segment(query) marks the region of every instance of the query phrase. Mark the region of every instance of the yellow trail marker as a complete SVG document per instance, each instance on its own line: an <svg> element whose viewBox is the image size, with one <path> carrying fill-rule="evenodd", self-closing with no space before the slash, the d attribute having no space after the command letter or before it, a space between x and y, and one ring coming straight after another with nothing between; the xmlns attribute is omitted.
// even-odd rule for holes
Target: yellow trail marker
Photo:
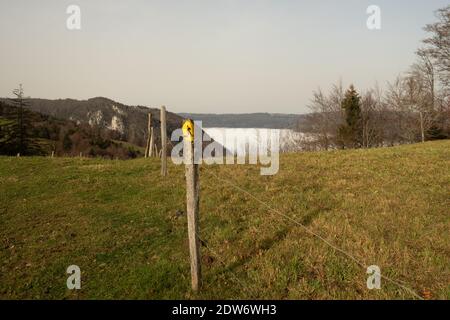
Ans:
<svg viewBox="0 0 450 320"><path fill-rule="evenodd" d="M192 121L192 120L189 119L184 121L182 128L183 133L183 137L192 142L194 139L194 125Z"/></svg>

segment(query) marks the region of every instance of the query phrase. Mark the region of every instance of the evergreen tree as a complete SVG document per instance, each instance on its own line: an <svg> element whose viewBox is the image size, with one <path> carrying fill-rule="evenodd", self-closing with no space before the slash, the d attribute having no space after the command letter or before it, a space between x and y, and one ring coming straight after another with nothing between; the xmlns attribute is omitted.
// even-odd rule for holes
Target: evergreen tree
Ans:
<svg viewBox="0 0 450 320"><path fill-rule="evenodd" d="M5 155L12 155L15 150L14 132L14 128L15 122L10 119L9 108L0 101L0 154Z"/></svg>
<svg viewBox="0 0 450 320"><path fill-rule="evenodd" d="M344 98L342 101L341 106L344 111L345 115L345 123L339 127L338 134L339 140L343 148L360 148L362 145L362 138L363 134L361 108L361 100L359 95L352 84L345 94Z"/></svg>
<svg viewBox="0 0 450 320"><path fill-rule="evenodd" d="M42 154L42 150L36 139L33 138L32 129L32 114L29 110L25 108L27 104L24 98L22 84L19 88L13 91L17 98L8 100L12 106L8 108L10 112L2 112L3 116L0 120L0 154L15 155L19 153L22 155L38 155ZM5 105L1 108L4 109Z"/></svg>

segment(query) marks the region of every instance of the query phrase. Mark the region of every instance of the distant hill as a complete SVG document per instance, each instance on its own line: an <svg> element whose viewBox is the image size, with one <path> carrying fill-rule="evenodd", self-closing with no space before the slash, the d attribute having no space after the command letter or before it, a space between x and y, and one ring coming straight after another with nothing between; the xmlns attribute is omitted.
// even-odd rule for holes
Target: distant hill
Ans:
<svg viewBox="0 0 450 320"><path fill-rule="evenodd" d="M62 99L53 100L32 98L27 100L30 110L59 119L64 119L73 121L79 124L88 124L92 127L96 127L113 131L115 134L114 138L118 140L125 141L141 147L145 146L147 132L148 112L152 113L152 124L155 129L156 143L160 143L160 110L155 108L150 108L143 106L128 106L104 97L97 97L86 100ZM174 113L167 112L167 126L169 137L171 132L182 125L182 118ZM0 101L7 103L7 99L0 99Z"/></svg>
<svg viewBox="0 0 450 320"><path fill-rule="evenodd" d="M298 127L299 122L303 122L306 116L307 115L293 114L250 113L244 114L211 114L189 113L179 113L179 115L185 118L202 121L203 127L247 128L261 128L284 129L294 129Z"/></svg>
<svg viewBox="0 0 450 320"><path fill-rule="evenodd" d="M48 121L60 121L63 127L79 127L88 132L92 131L100 132L102 136L110 140L132 149L136 147L139 149L145 147L146 143L148 127L148 113L152 113L152 124L154 129L155 139L155 143L159 146L161 145L160 132L160 109L141 106L130 106L102 97L97 97L86 100L64 99L56 99L56 100L32 98L26 99L27 109L37 114L37 117L43 116ZM167 135L169 140L173 131L181 127L184 118L174 113L167 111L166 115L167 125ZM4 98L0 98L0 103L6 106L11 106L11 100ZM83 143L83 147L79 146L70 152L82 151L89 146ZM120 151L120 158L127 157ZM168 144L169 152L172 144ZM139 156L141 152L139 151L135 156ZM116 155L113 151L112 156ZM84 134L87 136L91 134Z"/></svg>
<svg viewBox="0 0 450 320"><path fill-rule="evenodd" d="M92 126L86 123L78 123L72 120L60 119L34 111L27 110L26 114L27 120L27 125L26 129L28 137L32 140L36 147L31 155L49 155L54 151L56 156L78 156L81 152L84 156L116 159L114 158L124 159L135 158L144 154L141 147L124 142L115 140L117 134L112 130L96 126ZM8 127L2 126L2 123L7 123L16 120L18 109L14 106L0 101L0 138L4 134L9 134ZM15 155L16 151L0 139L0 155Z"/></svg>

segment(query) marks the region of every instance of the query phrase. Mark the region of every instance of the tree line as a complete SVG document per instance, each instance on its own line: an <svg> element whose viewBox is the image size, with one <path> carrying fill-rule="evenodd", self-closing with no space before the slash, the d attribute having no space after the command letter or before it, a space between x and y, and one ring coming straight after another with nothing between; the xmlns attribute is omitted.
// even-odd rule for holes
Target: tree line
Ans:
<svg viewBox="0 0 450 320"><path fill-rule="evenodd" d="M422 41L422 46L416 51L416 60L405 73L397 77L393 82L389 83L384 92L378 85L359 94L353 85L345 91L341 82L334 84L329 92L325 93L320 89L314 92L309 108L312 112L308 116L308 131L314 133L316 139L308 142L310 148L317 149L356 148L367 148L450 138L450 5L436 11L437 22L425 26L424 30L428 33L428 37Z"/></svg>

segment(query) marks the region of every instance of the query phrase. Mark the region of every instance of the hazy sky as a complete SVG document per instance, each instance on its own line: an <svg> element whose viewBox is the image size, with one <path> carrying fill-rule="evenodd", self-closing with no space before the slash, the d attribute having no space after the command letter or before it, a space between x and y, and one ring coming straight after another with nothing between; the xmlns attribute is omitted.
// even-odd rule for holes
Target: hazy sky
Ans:
<svg viewBox="0 0 450 320"><path fill-rule="evenodd" d="M170 111L223 113L265 112L304 113L314 90L320 87L327 89L341 77L347 86L352 81L360 90L371 86L377 81L382 85L392 80L414 61L414 53L425 34L421 27L434 21L433 11L448 4L449 0L339 0L292 1L284 0L216 0L166 1L60 0L0 0L0 96L11 96L12 89L23 83L27 95L44 98L65 98L86 99L97 96L104 96L126 104L155 106L166 105ZM81 7L81 30L71 31L66 28L66 9L71 3ZM381 30L368 30L366 9L371 3L381 7Z"/></svg>

